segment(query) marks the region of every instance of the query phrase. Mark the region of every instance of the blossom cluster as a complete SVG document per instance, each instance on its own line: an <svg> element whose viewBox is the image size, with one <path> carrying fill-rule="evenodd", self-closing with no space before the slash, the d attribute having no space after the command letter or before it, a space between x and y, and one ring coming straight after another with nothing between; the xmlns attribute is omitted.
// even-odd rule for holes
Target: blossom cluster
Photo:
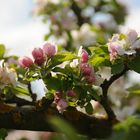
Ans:
<svg viewBox="0 0 140 140"><path fill-rule="evenodd" d="M70 99L75 98L76 98L76 92L75 91L71 89L72 90L68 90L65 94L66 97L63 97L63 92L56 92L55 95L54 103L56 104L56 108L61 112L65 110L69 105L69 102L67 98L72 98Z"/></svg>
<svg viewBox="0 0 140 140"><path fill-rule="evenodd" d="M17 75L15 70L11 68L7 68L9 67L6 65L2 66L0 66L0 88L4 88L5 86L10 85L16 86L17 84Z"/></svg>
<svg viewBox="0 0 140 140"><path fill-rule="evenodd" d="M41 47L35 48L33 49L32 54L34 60L33 60L29 57L28 56L24 56L19 59L19 63L21 67L22 66L24 68L28 68L34 64L36 64L40 66L45 62L46 58L49 58L54 56L57 52L57 48L55 44L47 42L45 42L42 47L41 49Z"/></svg>
<svg viewBox="0 0 140 140"><path fill-rule="evenodd" d="M91 84L95 83L96 79L94 72L94 71L93 67L89 64L88 63L88 59L89 57L87 51L85 50L81 47L79 50L78 55L80 56L80 60L79 67L81 73L84 79L84 81L85 79L87 83Z"/></svg>
<svg viewBox="0 0 140 140"><path fill-rule="evenodd" d="M131 55L136 54L136 53L140 48L140 41L138 37L138 33L134 30L130 29L132 30L130 30L125 34L114 34L107 44L109 52L110 57L110 61L112 61L117 58L125 55Z"/></svg>

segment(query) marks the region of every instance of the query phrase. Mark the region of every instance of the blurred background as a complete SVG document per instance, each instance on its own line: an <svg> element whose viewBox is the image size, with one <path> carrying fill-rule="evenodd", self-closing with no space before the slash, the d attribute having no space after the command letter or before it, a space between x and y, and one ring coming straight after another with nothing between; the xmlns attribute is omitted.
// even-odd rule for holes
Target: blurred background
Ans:
<svg viewBox="0 0 140 140"><path fill-rule="evenodd" d="M20 55L24 55L28 53L29 53L30 48L32 48L36 46L38 46L44 42L44 36L48 30L46 24L43 24L39 17L35 16L34 12L35 8L35 1L33 0L0 0L0 42L6 45L9 49L10 53ZM140 1L138 0L118 0L126 6L128 15L127 14L126 19L124 25L121 25L120 28L121 31L125 31L129 28L135 29L139 34L140 32L140 20L139 16L140 10Z"/></svg>
<svg viewBox="0 0 140 140"><path fill-rule="evenodd" d="M54 32L55 37L50 36L50 21L48 21L48 17L46 15L50 12L51 23L58 24L59 19L53 15L53 12L47 6L48 11L42 11L44 5L41 3L44 3L48 0L0 0L0 43L5 44L8 50L7 54L14 54L20 56L29 55L32 49L32 48L40 46L44 41L46 39L55 40L59 36L61 36L68 40L69 35L58 31L58 28L54 27L51 32L52 33ZM64 25L62 31L69 31L65 33L69 33L70 30L74 30L72 33L74 39L77 38L72 42L74 42L73 46L86 45L91 45L90 43L94 44L94 42L90 42L89 38L91 37L93 40L94 36L99 42L105 43L105 40L100 40L102 36L108 39L112 33L119 32L125 32L129 29L135 29L140 36L140 20L139 16L140 10L140 0L117 0L117 2L121 3L122 7L118 8L118 13L120 9L119 16L112 13L115 20L111 20L110 15L102 12L97 12L93 18L91 18L91 22L89 22L83 26L82 25L80 30L76 31L77 27L72 23L71 29L67 28L69 27ZM126 85L125 86L126 79L122 79L119 81L117 81L117 86L121 91L118 90L118 88L112 89L115 94L113 96L109 95L112 101L119 108L114 108L117 114L119 114L120 119L123 119L132 114L136 108L137 104L135 98L128 103L124 104L130 104L124 108L121 102L123 99L122 92L124 92ZM11 131L6 139L7 140L37 140L41 139L42 140L46 140L49 135L48 133L39 132L19 131ZM97 34L97 35L101 36L99 39L96 35L91 32L87 38L80 36L80 39L76 37L77 33L86 35L85 30L88 30L90 23L93 23L98 26L93 28ZM140 80L140 75L132 72L128 76L127 81L128 81L134 84ZM84 9L85 19L89 20L88 18L96 11L101 10L97 8L93 11L89 7ZM59 43L63 46L71 45L68 41L66 42L60 38ZM78 6L82 8L84 0L75 0L79 4ZM96 3L98 0L90 0ZM64 23L68 24L67 22L69 19L63 22ZM56 2L62 0L51 0ZM108 34L103 34L106 30ZM56 30L59 34L55 34ZM110 0L103 0L106 1L112 1ZM43 19L41 16L38 15L43 15ZM85 42L81 42L84 40L85 38ZM58 16L60 14L58 11ZM75 19L72 20L75 21Z"/></svg>

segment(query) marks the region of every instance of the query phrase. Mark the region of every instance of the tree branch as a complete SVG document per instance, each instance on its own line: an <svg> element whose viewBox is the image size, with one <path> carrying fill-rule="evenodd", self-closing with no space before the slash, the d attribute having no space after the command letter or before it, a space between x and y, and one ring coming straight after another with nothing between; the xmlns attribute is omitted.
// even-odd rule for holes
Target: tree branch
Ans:
<svg viewBox="0 0 140 140"><path fill-rule="evenodd" d="M72 0L72 3L71 8L77 17L78 23L79 27L80 26L85 23L85 19L82 17L81 13L82 11L74 0Z"/></svg>
<svg viewBox="0 0 140 140"><path fill-rule="evenodd" d="M53 107L49 107L43 110L38 110L34 107L24 108L26 107L16 107L11 110L11 111L4 113L0 113L0 127L3 128L11 129L24 130L43 131L48 131L53 132L53 130L51 124L49 123L49 119L54 116L60 117L64 119L70 123L78 132L79 134L86 135L91 136L89 137L104 138L110 136L112 129L112 125L107 119L99 118L92 117L80 112L73 108L69 109L69 108L62 114L61 114Z"/></svg>
<svg viewBox="0 0 140 140"><path fill-rule="evenodd" d="M101 101L100 102L101 104L104 108L108 116L108 119L112 121L116 121L116 116L114 112L111 108L109 104L107 95L109 87L110 87L112 83L118 79L123 75L129 70L127 66L125 66L123 71L118 74L114 75L108 80L104 79L106 80L101 84L102 91L103 93L101 97Z"/></svg>

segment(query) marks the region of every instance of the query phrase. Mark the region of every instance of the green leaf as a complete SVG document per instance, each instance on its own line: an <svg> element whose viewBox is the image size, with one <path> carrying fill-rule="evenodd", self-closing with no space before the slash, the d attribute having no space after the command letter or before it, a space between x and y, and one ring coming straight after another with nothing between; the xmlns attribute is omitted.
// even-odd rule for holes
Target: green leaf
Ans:
<svg viewBox="0 0 140 140"><path fill-rule="evenodd" d="M108 57L104 57L96 55L95 55L91 57L89 61L91 61L89 62L95 66L93 67L105 66L109 66L110 65L110 61L109 61Z"/></svg>
<svg viewBox="0 0 140 140"><path fill-rule="evenodd" d="M1 128L0 131L0 140L5 140L5 139L8 134L7 130L3 128Z"/></svg>
<svg viewBox="0 0 140 140"><path fill-rule="evenodd" d="M6 50L4 45L2 44L0 44L0 59L3 58L4 55Z"/></svg>
<svg viewBox="0 0 140 140"><path fill-rule="evenodd" d="M136 96L134 95L140 95L140 85L138 84L134 84L134 85L128 88L127 89L128 93L129 91L129 96L134 96L132 95Z"/></svg>
<svg viewBox="0 0 140 140"><path fill-rule="evenodd" d="M91 47L89 47L89 49L92 53L97 55L104 56L109 54L108 49L109 48L105 45L101 45L103 46Z"/></svg>
<svg viewBox="0 0 140 140"><path fill-rule="evenodd" d="M117 124L114 128L114 132L111 138L109 139L112 140L139 140L140 136L140 118L133 116L131 117L130 117L126 120L121 123Z"/></svg>
<svg viewBox="0 0 140 140"><path fill-rule="evenodd" d="M77 58L78 57L70 52L61 52L63 53L59 53L54 56L51 61L51 67L53 67L62 63L66 61L72 60Z"/></svg>
<svg viewBox="0 0 140 140"><path fill-rule="evenodd" d="M54 77L50 77L52 78L48 78L44 79L45 83L46 84L48 89L51 90L61 90L62 86L62 80L60 78Z"/></svg>
<svg viewBox="0 0 140 140"><path fill-rule="evenodd" d="M89 102L85 107L86 112L91 115L93 114L93 107L91 103Z"/></svg>
<svg viewBox="0 0 140 140"><path fill-rule="evenodd" d="M62 133L65 134L65 138L64 136L62 140L80 140L80 137L79 139L78 135L73 127L65 121L57 117L54 117L50 119L50 123L52 124L54 130Z"/></svg>
<svg viewBox="0 0 140 140"><path fill-rule="evenodd" d="M16 94L29 95L29 93L27 89L27 88L19 86L18 86L12 89L15 94Z"/></svg>
<svg viewBox="0 0 140 140"><path fill-rule="evenodd" d="M140 73L140 56L138 56L132 60L128 63L128 67L132 70L134 70L136 72Z"/></svg>
<svg viewBox="0 0 140 140"><path fill-rule="evenodd" d="M122 72L124 68L124 67L123 63L119 63L121 62L117 63L116 63L111 66L111 73L114 75Z"/></svg>

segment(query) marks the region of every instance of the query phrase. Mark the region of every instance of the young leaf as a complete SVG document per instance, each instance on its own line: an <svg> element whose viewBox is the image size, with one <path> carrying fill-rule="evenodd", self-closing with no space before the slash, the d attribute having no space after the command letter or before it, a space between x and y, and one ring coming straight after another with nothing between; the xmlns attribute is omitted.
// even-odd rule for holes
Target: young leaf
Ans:
<svg viewBox="0 0 140 140"><path fill-rule="evenodd" d="M111 69L111 73L114 75L119 73L123 71L124 67L123 63L119 63L121 62L117 63L116 63L112 65Z"/></svg>
<svg viewBox="0 0 140 140"><path fill-rule="evenodd" d="M2 44L0 44L0 59L3 58L4 55L6 50L4 45Z"/></svg>
<svg viewBox="0 0 140 140"><path fill-rule="evenodd" d="M72 60L77 58L77 56L76 56L70 52L62 52L64 53L59 53L54 56L51 61L51 67L53 67L62 63L66 61Z"/></svg>
<svg viewBox="0 0 140 140"><path fill-rule="evenodd" d="M132 60L128 63L128 67L132 70L134 70L136 72L140 73L140 64L139 66L140 62L140 56L138 56Z"/></svg>
<svg viewBox="0 0 140 140"><path fill-rule="evenodd" d="M89 102L85 107L86 112L91 115L93 114L93 107L91 103Z"/></svg>

